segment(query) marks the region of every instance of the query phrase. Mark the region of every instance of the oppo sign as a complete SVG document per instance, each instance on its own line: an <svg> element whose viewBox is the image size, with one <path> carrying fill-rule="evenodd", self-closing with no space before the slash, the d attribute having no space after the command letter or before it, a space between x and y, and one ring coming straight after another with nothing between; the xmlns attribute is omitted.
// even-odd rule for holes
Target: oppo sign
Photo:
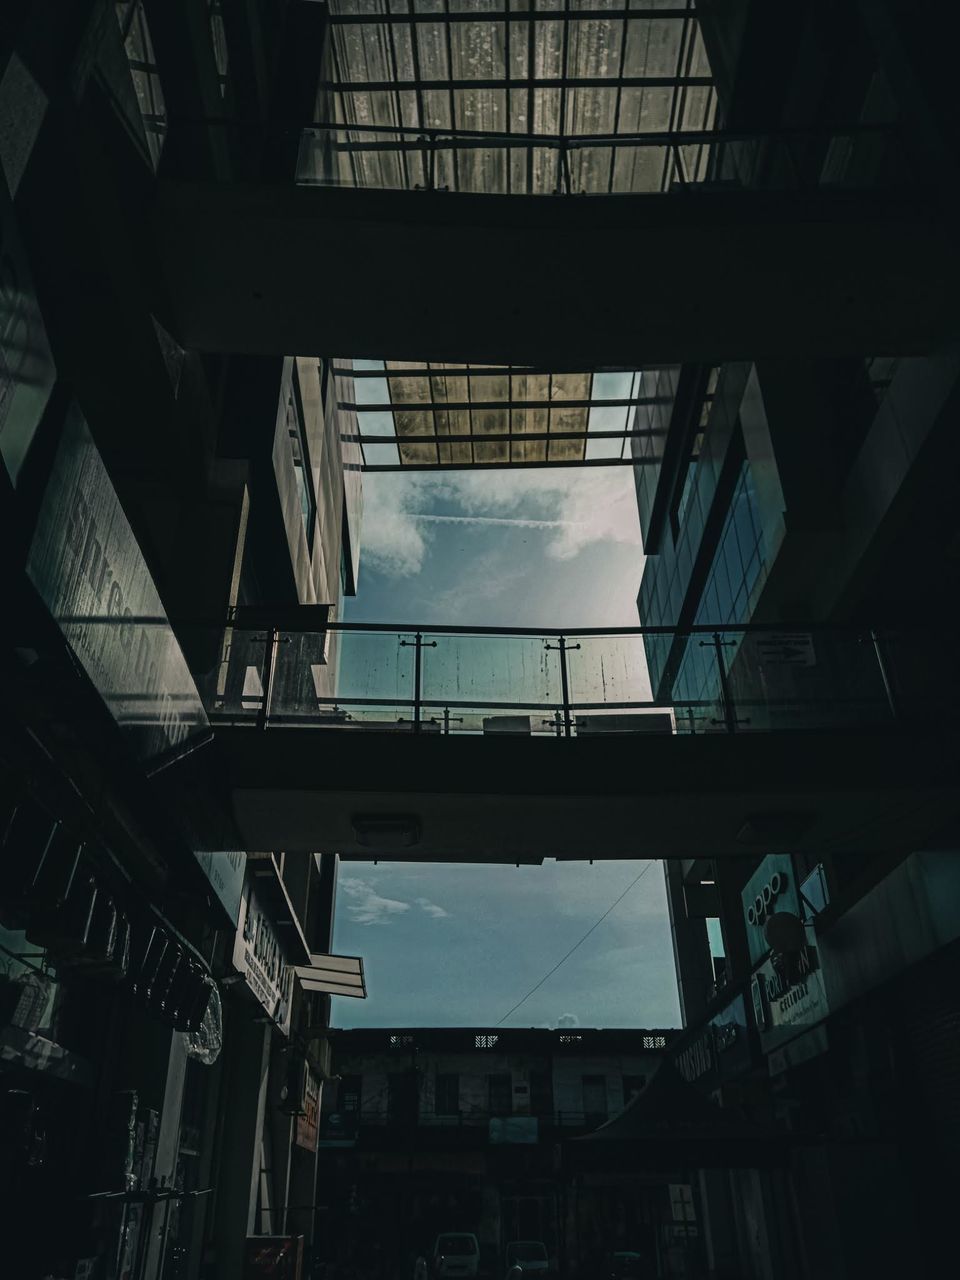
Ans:
<svg viewBox="0 0 960 1280"><path fill-rule="evenodd" d="M762 927L767 917L774 909L777 898L784 893L788 886L788 877L785 871L776 870L758 893L753 903L747 907L746 916L748 923L756 927Z"/></svg>

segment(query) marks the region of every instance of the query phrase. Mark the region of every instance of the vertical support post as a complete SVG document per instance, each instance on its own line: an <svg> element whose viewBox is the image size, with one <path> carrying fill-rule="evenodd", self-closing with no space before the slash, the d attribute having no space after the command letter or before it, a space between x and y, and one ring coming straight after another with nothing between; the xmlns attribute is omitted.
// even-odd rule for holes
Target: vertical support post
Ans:
<svg viewBox="0 0 960 1280"><path fill-rule="evenodd" d="M736 715L736 711L723 658L723 648L732 646L734 642L730 641L724 641L720 632L714 632L710 641L699 641L700 647L713 646L716 657L723 715L722 721L715 720L711 723L724 723L727 733L735 733L738 725L742 723L749 723L749 720L739 720Z"/></svg>
<svg viewBox="0 0 960 1280"><path fill-rule="evenodd" d="M443 735L449 735L450 731L450 726L452 722L463 723L463 717L451 716L449 707L444 707L443 712Z"/></svg>
<svg viewBox="0 0 960 1280"><path fill-rule="evenodd" d="M892 719L896 722L902 718L902 712L892 679L882 637L878 630L871 628L869 635L874 651L884 688L886 698Z"/></svg>
<svg viewBox="0 0 960 1280"><path fill-rule="evenodd" d="M258 730L266 730L268 721L274 682L276 652L280 637L278 627L272 626L264 639L266 646L262 678L263 696L258 715L257 724Z"/></svg>
<svg viewBox="0 0 960 1280"><path fill-rule="evenodd" d="M417 631L413 642L401 640L400 647L414 647L415 651L414 660L414 705L413 728L414 733L420 733L422 728L421 688L422 678L422 648L427 647L437 647L437 642L423 642L422 632Z"/></svg>
<svg viewBox="0 0 960 1280"><path fill-rule="evenodd" d="M566 656L569 650L580 650L580 644L571 645L566 642L564 635L559 635L557 645L551 645L545 642L545 649L551 651L558 651L560 656L560 670L563 720L563 736L572 737L572 720L570 704L568 672Z"/></svg>

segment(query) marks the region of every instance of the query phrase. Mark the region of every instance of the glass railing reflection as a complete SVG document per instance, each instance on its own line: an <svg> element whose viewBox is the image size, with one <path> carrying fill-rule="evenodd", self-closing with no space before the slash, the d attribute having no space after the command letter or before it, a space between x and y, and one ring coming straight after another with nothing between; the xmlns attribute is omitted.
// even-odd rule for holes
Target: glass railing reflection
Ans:
<svg viewBox="0 0 960 1280"><path fill-rule="evenodd" d="M390 190L526 195L612 195L724 189L791 191L814 189L862 190L913 185L919 180L902 137L894 124L860 125L851 128L751 133L714 130L566 136L437 129L335 122L316 124L301 133L296 177L299 185Z"/></svg>
<svg viewBox="0 0 960 1280"><path fill-rule="evenodd" d="M323 629L225 628L218 658L198 681L211 722L264 728L281 726L438 735L562 738L678 736L883 728L955 713L959 695L932 657L932 638L919 633L883 636L867 631L755 627L695 628L682 634L652 627L570 634L456 628L412 629L333 622ZM647 652L663 649L665 639L673 656L651 688Z"/></svg>

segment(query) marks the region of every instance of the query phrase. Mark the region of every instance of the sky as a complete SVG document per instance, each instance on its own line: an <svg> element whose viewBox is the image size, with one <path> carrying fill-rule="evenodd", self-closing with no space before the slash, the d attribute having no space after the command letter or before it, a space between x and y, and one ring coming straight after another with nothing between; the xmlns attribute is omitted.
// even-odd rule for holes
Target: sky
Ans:
<svg viewBox="0 0 960 1280"><path fill-rule="evenodd" d="M589 862L592 850L584 851L584 862L547 862L538 867L343 862L340 871L334 946L339 954L363 955L369 995L365 1002L334 998L333 1021L338 1026L495 1025L595 925L580 947L503 1024L509 1026L659 1027L680 1025L662 866L641 861ZM550 627L634 625L643 557L631 467L365 475L359 594L345 604L345 619L402 623ZM601 923L597 922L634 880L638 880ZM645 697L641 672L636 696Z"/></svg>

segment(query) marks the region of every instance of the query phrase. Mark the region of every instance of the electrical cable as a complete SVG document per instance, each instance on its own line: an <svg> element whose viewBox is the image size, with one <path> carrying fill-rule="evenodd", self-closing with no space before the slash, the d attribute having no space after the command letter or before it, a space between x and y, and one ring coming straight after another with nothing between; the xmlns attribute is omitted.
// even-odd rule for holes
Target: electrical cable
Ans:
<svg viewBox="0 0 960 1280"><path fill-rule="evenodd" d="M493 1025L500 1026L510 1016L555 973L612 912L653 865L653 861L649 861L635 878L596 921L549 971L505 1014Z"/></svg>

